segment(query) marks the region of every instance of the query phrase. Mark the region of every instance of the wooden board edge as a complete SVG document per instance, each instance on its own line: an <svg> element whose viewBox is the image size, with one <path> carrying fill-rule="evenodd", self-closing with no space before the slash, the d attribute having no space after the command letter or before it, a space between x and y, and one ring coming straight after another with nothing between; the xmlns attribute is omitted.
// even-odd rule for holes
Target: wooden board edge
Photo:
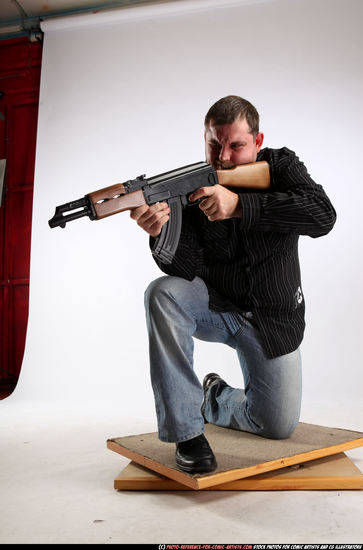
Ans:
<svg viewBox="0 0 363 550"><path fill-rule="evenodd" d="M163 465L151 459L130 450L111 440L107 440L107 448L118 453L151 470L157 472L166 477L183 484L195 490L199 490L264 473L316 459L321 458L363 446L363 438L359 438L355 440L303 453L289 457L284 457L251 467L234 469L205 476L193 477L180 471Z"/></svg>
<svg viewBox="0 0 363 550"><path fill-rule="evenodd" d="M202 491L245 491L328 490L363 490L363 474L344 452L301 464L297 465L298 471L294 466L280 469L273 472L269 472L202 489ZM114 489L122 491L191 491L191 488L151 471L144 468L131 461L114 480ZM303 476L300 469L303 465L308 467ZM328 466L327 475L322 468L325 462ZM333 463L335 467L333 472L330 467ZM318 476L316 467L320 468Z"/></svg>
<svg viewBox="0 0 363 550"><path fill-rule="evenodd" d="M170 478L187 486L194 490L198 489L196 478L191 477L191 476L180 471L172 469L139 454L129 450L116 443L111 440L107 440L107 448L118 453L151 470L157 472L166 477Z"/></svg>
<svg viewBox="0 0 363 550"><path fill-rule="evenodd" d="M252 476L286 467L336 454L362 446L363 446L363 437L359 439L303 453L289 457L285 457L254 466L246 468L230 470L225 472L221 472L203 477L195 478L199 489L203 489L211 486L236 480Z"/></svg>
<svg viewBox="0 0 363 550"><path fill-rule="evenodd" d="M201 491L282 491L291 490L295 491L300 490L363 490L363 480L356 477L331 476L326 478L307 477L303 479L299 478L291 478L288 480L278 480L267 479L255 480L251 478L246 478L201 489ZM185 485L172 480L155 480L135 479L124 480L116 478L114 481L114 487L116 490L165 491L188 491L194 490Z"/></svg>

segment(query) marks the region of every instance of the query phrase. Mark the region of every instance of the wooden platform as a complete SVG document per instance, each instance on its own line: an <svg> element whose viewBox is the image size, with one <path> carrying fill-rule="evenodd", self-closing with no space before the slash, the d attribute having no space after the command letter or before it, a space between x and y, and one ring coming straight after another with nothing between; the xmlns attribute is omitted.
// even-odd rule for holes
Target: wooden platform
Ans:
<svg viewBox="0 0 363 550"><path fill-rule="evenodd" d="M218 467L212 474L189 474L178 469L175 463L175 443L161 443L156 432L110 439L107 442L107 447L146 468L193 489L203 489L223 484L317 459L337 454L363 445L363 433L302 423L299 423L294 433L289 439L281 440L271 440L247 433L220 427L210 424L206 424L206 436L216 456Z"/></svg>
<svg viewBox="0 0 363 550"><path fill-rule="evenodd" d="M208 491L242 491L317 490L356 490L363 489L363 474L343 452L338 454L266 473L225 483L204 489ZM147 491L191 491L190 487L155 473L131 461L114 480L114 488L118 490Z"/></svg>

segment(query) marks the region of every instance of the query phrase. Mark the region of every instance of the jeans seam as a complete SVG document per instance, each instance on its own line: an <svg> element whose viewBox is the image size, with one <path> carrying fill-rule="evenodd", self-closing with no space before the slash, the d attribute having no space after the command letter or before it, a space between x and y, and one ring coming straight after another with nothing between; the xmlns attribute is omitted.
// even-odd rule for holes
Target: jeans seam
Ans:
<svg viewBox="0 0 363 550"><path fill-rule="evenodd" d="M227 328L228 333L232 332L228 329L228 327L224 322L224 326L221 326L211 322L205 321L198 321L197 324L215 328L221 330L225 331Z"/></svg>
<svg viewBox="0 0 363 550"><path fill-rule="evenodd" d="M249 320L248 318L243 315L240 315L241 319L241 327L235 332L234 337L237 337L243 334L245 331L247 327Z"/></svg>

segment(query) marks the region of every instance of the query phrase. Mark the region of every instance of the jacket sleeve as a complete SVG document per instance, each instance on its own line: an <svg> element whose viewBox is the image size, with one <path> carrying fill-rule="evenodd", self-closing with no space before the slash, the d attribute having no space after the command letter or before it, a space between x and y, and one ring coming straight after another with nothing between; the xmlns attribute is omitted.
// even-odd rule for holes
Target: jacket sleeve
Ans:
<svg viewBox="0 0 363 550"><path fill-rule="evenodd" d="M285 148L277 150L270 150L269 158L264 158L269 162L271 178L271 191L260 193L240 193L239 196L242 207L242 228L260 231L275 232L292 232L313 237L317 237L327 234L334 226L336 219L336 213L322 186L315 183L308 173L306 168L293 151Z"/></svg>

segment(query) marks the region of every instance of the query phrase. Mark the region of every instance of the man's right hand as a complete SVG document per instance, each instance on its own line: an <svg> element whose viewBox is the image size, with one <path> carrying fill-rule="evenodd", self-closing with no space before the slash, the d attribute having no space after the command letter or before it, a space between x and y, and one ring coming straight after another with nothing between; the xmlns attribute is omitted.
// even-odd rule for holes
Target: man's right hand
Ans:
<svg viewBox="0 0 363 550"><path fill-rule="evenodd" d="M170 208L166 202L160 202L162 203L157 203L150 206L144 205L131 210L130 217L136 221L138 225L154 238L158 237L164 224L169 220Z"/></svg>

